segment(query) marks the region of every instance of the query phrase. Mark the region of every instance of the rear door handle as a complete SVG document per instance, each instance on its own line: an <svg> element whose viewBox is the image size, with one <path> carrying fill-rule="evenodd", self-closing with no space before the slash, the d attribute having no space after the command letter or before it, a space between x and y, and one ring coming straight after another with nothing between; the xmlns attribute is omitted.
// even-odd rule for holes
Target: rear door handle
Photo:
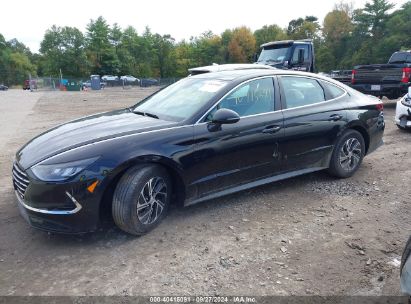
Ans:
<svg viewBox="0 0 411 304"><path fill-rule="evenodd" d="M338 121L342 119L343 117L343 115L339 114L334 114L330 116L328 120L331 121Z"/></svg>
<svg viewBox="0 0 411 304"><path fill-rule="evenodd" d="M277 132L281 129L281 126L275 125L277 126L269 126L262 130L262 133L266 133L273 134Z"/></svg>

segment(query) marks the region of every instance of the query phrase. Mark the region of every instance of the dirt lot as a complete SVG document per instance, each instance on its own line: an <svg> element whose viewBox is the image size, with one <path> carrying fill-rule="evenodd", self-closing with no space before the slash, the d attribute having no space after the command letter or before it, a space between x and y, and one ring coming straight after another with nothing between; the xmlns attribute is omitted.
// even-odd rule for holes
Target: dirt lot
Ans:
<svg viewBox="0 0 411 304"><path fill-rule="evenodd" d="M398 130L393 123L395 103L387 103L385 110L386 124L385 145L366 158L361 168L354 177L344 180L333 179L323 172L311 174L272 184L182 209L173 209L163 223L148 235L137 238L126 235L114 227L109 227L95 233L82 236L68 236L44 233L30 228L19 215L10 177L13 156L17 149L33 136L52 126L83 115L131 105L137 100L150 93L150 89L136 89L124 91L120 89L97 92L62 92L34 93L12 90L0 93L0 183L0 295L245 295L400 295L398 260L411 230L410 191L411 163L411 133Z"/></svg>

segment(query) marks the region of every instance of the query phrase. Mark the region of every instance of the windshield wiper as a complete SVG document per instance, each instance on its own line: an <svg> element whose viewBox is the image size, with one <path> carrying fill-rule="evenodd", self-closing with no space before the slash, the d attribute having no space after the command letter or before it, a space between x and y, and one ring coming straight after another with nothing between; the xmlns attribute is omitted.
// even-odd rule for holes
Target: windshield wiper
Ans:
<svg viewBox="0 0 411 304"><path fill-rule="evenodd" d="M138 111L133 111L134 114L135 112L135 114L144 116L151 117L157 119L158 119L160 118L156 115L148 112Z"/></svg>

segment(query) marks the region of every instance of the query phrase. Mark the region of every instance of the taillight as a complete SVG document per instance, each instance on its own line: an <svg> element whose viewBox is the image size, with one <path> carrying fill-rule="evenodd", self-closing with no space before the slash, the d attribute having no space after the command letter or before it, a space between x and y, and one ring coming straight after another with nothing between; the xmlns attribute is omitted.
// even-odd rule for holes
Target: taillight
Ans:
<svg viewBox="0 0 411 304"><path fill-rule="evenodd" d="M408 83L410 81L411 73L411 68L407 67L406 67L402 69L402 77L401 82L406 83Z"/></svg>
<svg viewBox="0 0 411 304"><path fill-rule="evenodd" d="M352 70L351 79L351 83L354 84L355 84L355 78L356 70Z"/></svg>
<svg viewBox="0 0 411 304"><path fill-rule="evenodd" d="M383 104L384 103L381 103L376 105L376 109L381 112L382 112L384 107Z"/></svg>

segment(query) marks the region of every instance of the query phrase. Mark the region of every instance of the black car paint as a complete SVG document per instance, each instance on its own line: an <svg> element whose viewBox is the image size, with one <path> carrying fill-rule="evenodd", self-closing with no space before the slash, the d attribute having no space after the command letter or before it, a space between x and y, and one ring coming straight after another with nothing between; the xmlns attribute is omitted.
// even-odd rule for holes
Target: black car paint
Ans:
<svg viewBox="0 0 411 304"><path fill-rule="evenodd" d="M369 153L381 144L384 127L380 112L375 108L378 102L351 100L350 95L358 94L346 88L347 94L337 99L299 108L281 110L284 106L278 81L279 75L293 72L249 71L245 73L235 72L230 84L190 119L180 122L174 122L138 115L127 109L94 115L61 125L33 139L17 152L16 161L29 176L30 182L25 194L26 203L34 207L65 208L70 202L66 190L82 204L83 209L72 215L54 215L37 213L20 206L21 211L32 226L50 231L77 233L95 230L98 226L101 203L106 192L126 169L138 163L154 162L165 166L172 174L174 185L186 205L288 177L327 168L334 144L340 134L347 128L356 128L365 134ZM229 91L243 82L258 77L272 77L275 86L276 102L274 112L243 117L235 124L220 125L221 130L209 131L210 123L200 120L208 110ZM37 180L29 168L42 160L45 164L68 162L98 156L98 160L78 175L64 182L45 182ZM97 179L98 184L94 192L90 193L86 188ZM343 116L340 120L330 120L331 116L337 113ZM198 77L215 77L210 73ZM308 77L312 74L298 73ZM265 132L274 128L275 132Z"/></svg>

